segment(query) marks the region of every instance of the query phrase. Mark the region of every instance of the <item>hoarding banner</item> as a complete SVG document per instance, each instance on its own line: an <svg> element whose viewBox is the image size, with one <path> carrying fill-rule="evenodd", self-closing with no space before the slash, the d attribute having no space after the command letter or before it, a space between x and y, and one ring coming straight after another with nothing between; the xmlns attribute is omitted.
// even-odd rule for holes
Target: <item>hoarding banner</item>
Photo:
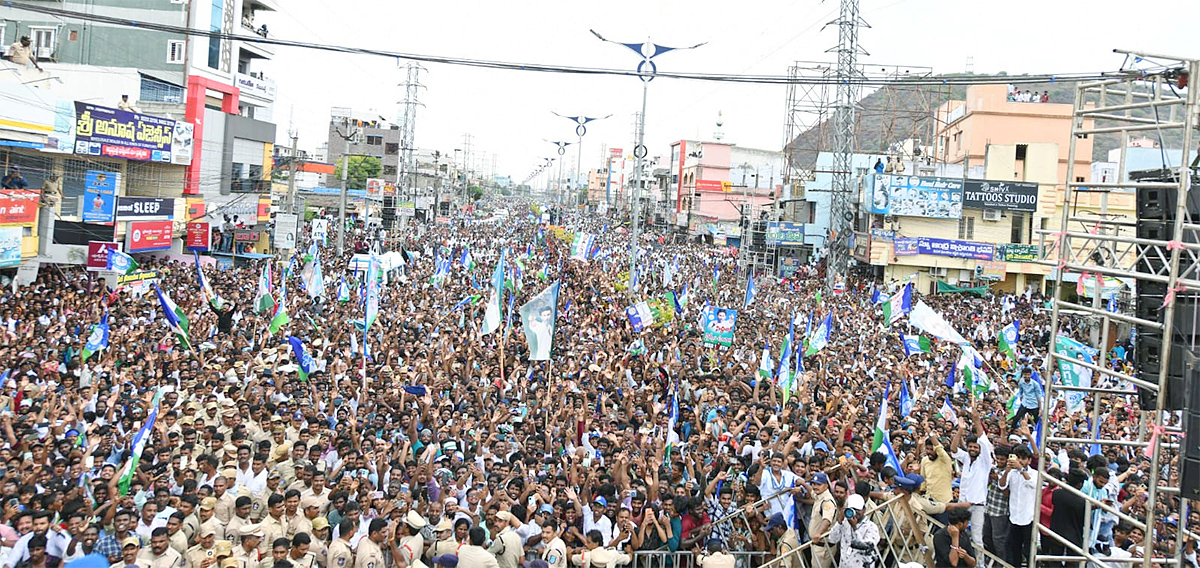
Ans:
<svg viewBox="0 0 1200 568"><path fill-rule="evenodd" d="M981 279L986 280L1001 281L1005 280L1007 268L1006 262L1000 261L980 261L976 263L979 270Z"/></svg>
<svg viewBox="0 0 1200 568"><path fill-rule="evenodd" d="M871 204L871 212L876 214L951 219L961 218L963 203L963 182L959 179L877 174L872 176L873 192Z"/></svg>
<svg viewBox="0 0 1200 568"><path fill-rule="evenodd" d="M769 246L802 246L804 243L804 225L801 223L785 222L768 222L766 232L766 244Z"/></svg>
<svg viewBox="0 0 1200 568"><path fill-rule="evenodd" d="M913 256L918 254L918 238L902 237L896 237L893 242L894 250L894 256Z"/></svg>
<svg viewBox="0 0 1200 568"><path fill-rule="evenodd" d="M382 201L384 188L385 183L383 179L373 178L366 180L366 198L377 201Z"/></svg>
<svg viewBox="0 0 1200 568"><path fill-rule="evenodd" d="M208 251L211 247L211 224L207 222L193 222L187 224L186 243L188 250L199 251Z"/></svg>
<svg viewBox="0 0 1200 568"><path fill-rule="evenodd" d="M24 230L22 227L6 227L0 229L0 268L7 268L16 267L21 264L22 240Z"/></svg>
<svg viewBox="0 0 1200 568"><path fill-rule="evenodd" d="M1039 261L1041 256L1040 245L1030 244L1005 244L1000 246L1000 252L1004 261L1011 262L1025 263Z"/></svg>
<svg viewBox="0 0 1200 568"><path fill-rule="evenodd" d="M29 190L0 190L0 226L31 226L36 224L40 192Z"/></svg>
<svg viewBox="0 0 1200 568"><path fill-rule="evenodd" d="M875 228L870 230L870 234L873 240L877 240L883 242L892 242L895 238L895 231Z"/></svg>
<svg viewBox="0 0 1200 568"><path fill-rule="evenodd" d="M193 127L190 123L174 120L75 101L75 154L121 158L133 160L186 165L191 163Z"/></svg>
<svg viewBox="0 0 1200 568"><path fill-rule="evenodd" d="M165 250L169 249L171 245L173 223L169 221L142 221L128 223L126 252L130 253Z"/></svg>
<svg viewBox="0 0 1200 568"><path fill-rule="evenodd" d="M116 210L118 220L173 220L174 208L174 198L158 198L118 196Z"/></svg>
<svg viewBox="0 0 1200 568"><path fill-rule="evenodd" d="M695 189L698 191L714 191L719 192L724 191L723 182L716 180L695 180Z"/></svg>
<svg viewBox="0 0 1200 568"><path fill-rule="evenodd" d="M104 271L107 267L107 250L112 249L120 250L117 242L103 241L88 241L88 252L86 264L87 271Z"/></svg>
<svg viewBox="0 0 1200 568"><path fill-rule="evenodd" d="M112 223L114 218L116 199L116 193L120 185L120 173L95 170L88 170L85 175L85 181L83 221L87 223Z"/></svg>
<svg viewBox="0 0 1200 568"><path fill-rule="evenodd" d="M293 214L283 214L281 213L276 215L276 221L274 237L274 241L275 247L279 249L292 250L296 249L297 215Z"/></svg>
<svg viewBox="0 0 1200 568"><path fill-rule="evenodd" d="M1039 187L1037 183L992 181L984 180L967 180L963 193L963 206L968 208L989 209L1012 211L1035 212L1037 208Z"/></svg>
<svg viewBox="0 0 1200 568"><path fill-rule="evenodd" d="M703 316L703 343L729 347L732 342L737 316L737 310L716 307L709 307L707 312Z"/></svg>
<svg viewBox="0 0 1200 568"><path fill-rule="evenodd" d="M159 279L159 275L158 271L152 270L142 270L127 274L118 275L117 279L118 285L122 285L141 282L155 281Z"/></svg>
<svg viewBox="0 0 1200 568"><path fill-rule="evenodd" d="M782 278L791 278L797 272L800 267L800 259L793 257L784 257L780 259L779 266L779 276Z"/></svg>
<svg viewBox="0 0 1200 568"><path fill-rule="evenodd" d="M922 254L993 261L995 254L995 245L990 243L984 243L923 237L917 237L917 254Z"/></svg>

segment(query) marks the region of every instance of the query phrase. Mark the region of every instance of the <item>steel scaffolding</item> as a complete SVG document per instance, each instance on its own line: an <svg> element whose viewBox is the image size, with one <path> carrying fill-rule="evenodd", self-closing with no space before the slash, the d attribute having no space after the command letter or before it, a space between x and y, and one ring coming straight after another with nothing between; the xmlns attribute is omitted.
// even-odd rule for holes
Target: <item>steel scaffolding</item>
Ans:
<svg viewBox="0 0 1200 568"><path fill-rule="evenodd" d="M1100 565L1181 565L1185 541L1197 537L1186 529L1190 502L1180 497L1180 456L1179 429L1169 424L1164 409L1171 360L1184 355L1171 352L1176 307L1172 297L1200 291L1200 222L1187 214L1187 197L1193 177L1192 157L1197 143L1197 90L1194 83L1200 72L1197 60L1117 50L1125 56L1125 64L1111 79L1077 84L1069 148L1060 226L1037 230L1044 251L1042 264L1054 270L1052 337L1057 339L1071 317L1081 317L1093 324L1089 342L1099 350L1096 360L1090 363L1051 348L1049 361L1085 367L1095 373L1091 385L1070 385L1046 381L1040 416L1050 417L1059 395L1082 396L1095 425L1084 436L1062 433L1049 436L1047 419L1038 426L1043 447L1038 453L1038 487L1049 484L1085 499L1085 519L1094 511L1103 510L1144 531L1144 558L1117 559L1091 549L1091 522L1086 523L1082 548L1040 524L1040 507L1035 507L1034 525L1042 541L1031 546L1031 563L1088 561ZM1151 457L1147 504L1142 515L1132 515L1081 492L1049 474L1048 447L1077 447L1085 451L1095 446L1148 452ZM1173 235L1161 240L1137 237L1138 223L1107 214L1108 194L1134 194L1147 188L1176 192ZM1112 369L1106 359L1111 321L1162 332L1163 341L1156 375L1130 376ZM1142 411L1136 439L1114 439L1103 434L1098 416L1104 399L1137 394L1133 387L1155 398L1153 411ZM1074 170L1078 140L1102 134L1121 137L1115 181L1091 182ZM1131 181L1125 154L1132 134L1159 137L1166 181ZM1102 276L1135 279L1140 287L1154 283L1165 285L1166 296L1134 296L1141 305L1127 314L1101 309ZM1070 274L1095 283L1091 302L1062 300L1062 285ZM1100 213L1078 211L1074 204L1080 196L1093 202L1099 192ZM1170 528L1159 509L1178 514L1177 528ZM1045 543L1061 543L1064 554L1048 555ZM1180 147L1167 149L1164 139ZM1146 319L1161 313L1162 321ZM1165 530L1175 534L1160 540Z"/></svg>

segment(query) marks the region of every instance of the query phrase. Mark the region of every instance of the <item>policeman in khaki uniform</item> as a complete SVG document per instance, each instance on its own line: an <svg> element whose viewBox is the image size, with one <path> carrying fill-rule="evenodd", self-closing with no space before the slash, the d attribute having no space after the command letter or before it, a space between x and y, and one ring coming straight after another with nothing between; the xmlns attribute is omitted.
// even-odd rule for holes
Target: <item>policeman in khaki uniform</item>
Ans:
<svg viewBox="0 0 1200 568"><path fill-rule="evenodd" d="M312 540L308 533L300 532L292 537L292 545L287 558L294 568L316 568L316 556L311 552L310 547Z"/></svg>
<svg viewBox="0 0 1200 568"><path fill-rule="evenodd" d="M199 530L198 537L198 544L188 549L184 556L187 568L215 568L217 561L215 545L215 534L210 525L202 525Z"/></svg>
<svg viewBox="0 0 1200 568"><path fill-rule="evenodd" d="M495 537L488 551L496 556L497 562L500 568L518 568L524 553L522 545L522 539L515 531L513 527L516 518L508 511L500 511L495 515L502 528Z"/></svg>
<svg viewBox="0 0 1200 568"><path fill-rule="evenodd" d="M427 523L423 517L414 510L410 510L404 520L404 525L401 530L406 534L397 542L399 555L404 558L407 568L426 568L420 558L424 552L424 540L420 535Z"/></svg>
<svg viewBox="0 0 1200 568"><path fill-rule="evenodd" d="M170 539L166 527L161 527L153 529L149 549L143 549L139 554L139 559L147 561L149 568L185 568L183 556L170 547Z"/></svg>
<svg viewBox="0 0 1200 568"><path fill-rule="evenodd" d="M309 550L316 557L316 563L319 568L327 568L328 548L325 543L325 539L328 535L329 525L327 518L319 516L311 520L312 526L312 534L313 538Z"/></svg>
<svg viewBox="0 0 1200 568"><path fill-rule="evenodd" d="M259 524L264 534L263 542L259 546L260 556L270 555L270 548L276 539L286 537L287 531L287 525L284 516L284 495L272 494L267 501L267 514Z"/></svg>
<svg viewBox="0 0 1200 568"><path fill-rule="evenodd" d="M444 517L433 530L435 541L425 556L431 560L440 556L447 555L457 555L457 551L459 543L454 539L453 530L453 522L448 518Z"/></svg>
<svg viewBox="0 0 1200 568"><path fill-rule="evenodd" d="M736 559L725 550L720 540L714 538L709 540L706 547L708 553L701 555L697 551L696 565L704 568L735 568L736 563Z"/></svg>
<svg viewBox="0 0 1200 568"><path fill-rule="evenodd" d="M215 555L218 561L218 565L225 560L231 558L233 553L233 543L229 540L216 540L214 544Z"/></svg>
<svg viewBox="0 0 1200 568"><path fill-rule="evenodd" d="M776 559L783 558L779 563L782 567L791 568L798 568L802 566L799 554L790 552L800 546L797 535L794 529L790 528L781 513L775 513L768 520L764 529L775 542L775 549Z"/></svg>
<svg viewBox="0 0 1200 568"><path fill-rule="evenodd" d="M832 544L828 543L826 537L833 525L835 515L838 507L831 493L828 476L822 472L815 472L810 480L810 486L814 495L814 502L808 526L810 537L814 540L811 548L812 558L812 568L832 568L834 559L834 549Z"/></svg>
<svg viewBox="0 0 1200 568"><path fill-rule="evenodd" d="M349 518L344 518L339 526L339 538L335 538L328 548L327 563L327 568L353 568L355 562L352 548L350 546L350 540L355 534L357 530L356 521Z"/></svg>
<svg viewBox="0 0 1200 568"><path fill-rule="evenodd" d="M387 521L380 518L371 519L366 538L361 538L358 543L354 565L354 568L384 568L384 556L380 545L387 540Z"/></svg>
<svg viewBox="0 0 1200 568"><path fill-rule="evenodd" d="M206 497L201 502L197 510L200 527L209 527L215 536L215 540L225 540L228 536L226 529L226 524L220 521L215 514L215 509L218 502L215 497Z"/></svg>
<svg viewBox="0 0 1200 568"><path fill-rule="evenodd" d="M264 533L258 524L247 524L240 527L241 543L233 550L233 557L238 561L237 568L258 568L260 556L258 550L260 544L264 537Z"/></svg>

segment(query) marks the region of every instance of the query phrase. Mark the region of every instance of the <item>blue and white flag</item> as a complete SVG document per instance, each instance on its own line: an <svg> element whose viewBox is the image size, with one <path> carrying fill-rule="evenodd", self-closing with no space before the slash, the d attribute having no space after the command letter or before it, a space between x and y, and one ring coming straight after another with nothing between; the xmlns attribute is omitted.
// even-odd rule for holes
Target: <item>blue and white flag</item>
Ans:
<svg viewBox="0 0 1200 568"><path fill-rule="evenodd" d="M293 350L293 354L297 361L297 370L299 377L302 381L307 381L310 374L317 369L310 354L306 352L301 339L294 336L288 336L288 341Z"/></svg>
<svg viewBox="0 0 1200 568"><path fill-rule="evenodd" d="M901 386L899 403L901 416L907 418L911 413L914 405L906 383L907 382L901 381Z"/></svg>
<svg viewBox="0 0 1200 568"><path fill-rule="evenodd" d="M108 347L110 334L109 319L109 313L106 311L97 325L92 326L90 334L82 351L81 358L81 362L86 362L90 356ZM2 388L2 381L0 381L0 388ZM7 378L7 371L4 376Z"/></svg>
<svg viewBox="0 0 1200 568"><path fill-rule="evenodd" d="M890 379L885 389L884 397L880 403L880 407L871 447L872 453L876 452L880 452L884 454L887 460L887 464L893 468L896 472L904 472L890 442L890 434L888 428L888 399L890 392Z"/></svg>
<svg viewBox="0 0 1200 568"><path fill-rule="evenodd" d="M124 274L129 274L138 268L138 264L131 256L120 251L115 248L107 248L106 266L106 270L117 272Z"/></svg>
<svg viewBox="0 0 1200 568"><path fill-rule="evenodd" d="M166 294L160 288L156 282L154 285L161 308L168 325L171 330L176 336L185 350L191 350L191 345L189 334L189 320L185 312Z"/></svg>
<svg viewBox="0 0 1200 568"><path fill-rule="evenodd" d="M351 299L349 287L346 283L344 276L340 280L339 287L338 285L337 299L339 303L348 303Z"/></svg>
<svg viewBox="0 0 1200 568"><path fill-rule="evenodd" d="M745 292L745 306L748 307L750 306L756 294L756 291L754 282L753 273L748 276L746 291Z"/></svg>

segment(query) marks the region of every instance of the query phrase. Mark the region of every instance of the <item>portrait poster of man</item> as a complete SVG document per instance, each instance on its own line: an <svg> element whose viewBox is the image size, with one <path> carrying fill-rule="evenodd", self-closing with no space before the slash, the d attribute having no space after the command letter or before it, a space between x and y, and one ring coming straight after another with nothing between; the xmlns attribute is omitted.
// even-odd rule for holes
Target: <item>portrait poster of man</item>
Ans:
<svg viewBox="0 0 1200 568"><path fill-rule="evenodd" d="M529 350L529 360L534 361L544 361L550 359L553 337L556 324L557 308L560 283L556 281L518 309Z"/></svg>
<svg viewBox="0 0 1200 568"><path fill-rule="evenodd" d="M736 323L737 311L718 307L710 307L709 311L704 320L704 343L730 346L733 339L734 328Z"/></svg>

